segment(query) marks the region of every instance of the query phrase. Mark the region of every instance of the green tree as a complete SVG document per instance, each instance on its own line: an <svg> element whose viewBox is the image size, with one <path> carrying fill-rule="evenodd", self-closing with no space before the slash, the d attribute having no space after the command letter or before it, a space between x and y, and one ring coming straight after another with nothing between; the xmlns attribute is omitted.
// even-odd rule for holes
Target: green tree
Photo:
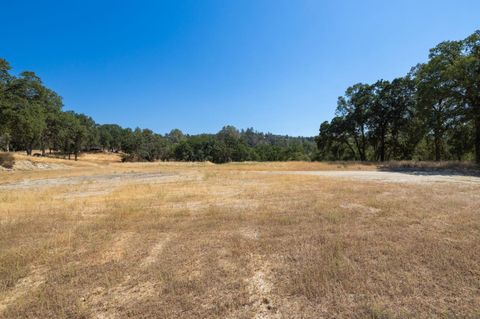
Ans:
<svg viewBox="0 0 480 319"><path fill-rule="evenodd" d="M359 83L347 88L344 97L339 97L337 105L336 115L342 117L345 125L345 129L353 139L355 147L361 161L367 160L367 148L368 144L367 137L367 125L369 112L373 101L372 86L365 84Z"/></svg>
<svg viewBox="0 0 480 319"><path fill-rule="evenodd" d="M347 124L343 117L335 116L330 123L326 121L321 124L319 134L316 139L320 160L357 160L358 158L353 145L353 140L350 136L346 127Z"/></svg>
<svg viewBox="0 0 480 319"><path fill-rule="evenodd" d="M0 58L0 148L2 148L8 152L10 150L11 136L11 126L12 114L13 110L12 108L12 104L9 98L9 90L10 84L13 79L9 72L11 68L9 64L6 60Z"/></svg>
<svg viewBox="0 0 480 319"><path fill-rule="evenodd" d="M86 116L70 111L68 112L63 112L61 118L62 122L62 126L60 131L61 145L61 149L64 155L67 155L69 160L73 153L75 161L78 160L78 156L82 150L84 146L88 132L87 128L82 123L82 119Z"/></svg>
<svg viewBox="0 0 480 319"><path fill-rule="evenodd" d="M385 161L386 152L387 136L389 132L389 126L391 122L392 114L392 108L393 100L391 84L387 81L381 80L375 83L371 88L372 102L368 111L367 120L367 124L369 128L370 136L373 142L374 148L376 154L375 158L376 160Z"/></svg>
<svg viewBox="0 0 480 319"><path fill-rule="evenodd" d="M442 58L432 58L429 62L418 66L416 72L416 76L418 92L418 100L419 112L423 119L428 130L427 133L433 137L434 151L434 157L436 161L440 161L444 152L444 141L445 134L449 128L455 115L458 110L458 101L451 94L453 88L446 69L447 66Z"/></svg>
<svg viewBox="0 0 480 319"><path fill-rule="evenodd" d="M180 129L173 129L165 136L171 143L175 144L185 140L186 137Z"/></svg>
<svg viewBox="0 0 480 319"><path fill-rule="evenodd" d="M475 130L475 136L474 140L475 148L475 160L480 165L480 30L476 30L472 35L461 41L447 41L441 43L430 52L430 61L437 61L442 64L442 73L449 81L450 94L457 105L458 109L458 113L465 115L465 119L472 122Z"/></svg>
<svg viewBox="0 0 480 319"><path fill-rule="evenodd" d="M419 114L417 107L417 101L416 97L417 92L415 82L410 74L405 77L395 79L391 82L390 89L390 117L389 122L390 132L388 142L390 147L389 152L389 158L407 160L412 159L413 154L417 145L425 133Z"/></svg>
<svg viewBox="0 0 480 319"><path fill-rule="evenodd" d="M179 161L192 161L194 156L193 150L190 144L186 141L181 141L175 148L174 153L175 159Z"/></svg>

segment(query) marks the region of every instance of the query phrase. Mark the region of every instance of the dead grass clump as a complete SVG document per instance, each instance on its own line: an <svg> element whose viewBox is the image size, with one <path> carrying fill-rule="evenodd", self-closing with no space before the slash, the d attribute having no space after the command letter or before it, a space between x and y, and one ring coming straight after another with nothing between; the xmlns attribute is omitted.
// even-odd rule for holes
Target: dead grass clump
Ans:
<svg viewBox="0 0 480 319"><path fill-rule="evenodd" d="M14 165L15 161L13 155L10 153L0 153L0 167L2 167L8 169L12 169Z"/></svg>

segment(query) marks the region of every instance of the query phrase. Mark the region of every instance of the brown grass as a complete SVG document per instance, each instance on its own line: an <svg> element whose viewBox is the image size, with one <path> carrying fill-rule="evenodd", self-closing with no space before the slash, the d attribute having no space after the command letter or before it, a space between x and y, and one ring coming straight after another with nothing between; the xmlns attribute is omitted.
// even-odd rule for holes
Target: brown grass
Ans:
<svg viewBox="0 0 480 319"><path fill-rule="evenodd" d="M116 159L86 157L77 163L66 161L69 168L46 170L0 172L0 184L32 179L103 175L114 172L168 172L181 177L155 183L136 181L118 183L114 186L101 180L84 184L0 190L0 317L13 318L389 318L477 318L480 314L480 184L429 183L408 185L304 175L262 174L256 171L341 169L371 170L372 166L314 163L257 163L214 165L206 163L118 163ZM108 192L91 192L84 196L71 196L92 189L108 188ZM60 159L34 159L58 163Z"/></svg>

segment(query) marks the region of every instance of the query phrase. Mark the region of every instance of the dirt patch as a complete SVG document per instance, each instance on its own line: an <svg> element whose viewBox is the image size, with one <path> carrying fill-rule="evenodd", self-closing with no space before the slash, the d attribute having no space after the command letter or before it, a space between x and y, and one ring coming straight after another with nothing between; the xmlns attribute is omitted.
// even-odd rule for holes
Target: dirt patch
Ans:
<svg viewBox="0 0 480 319"><path fill-rule="evenodd" d="M248 289L250 297L250 305L251 309L254 314L254 318L258 319L281 318L280 314L277 309L275 299L272 293L272 273L271 268L268 262L264 262L259 256L252 256L252 267L255 269L252 277L248 279Z"/></svg>
<svg viewBox="0 0 480 319"><path fill-rule="evenodd" d="M239 231L239 234L247 239L256 240L259 238L259 234L257 230L252 228L246 227L245 228L241 228Z"/></svg>
<svg viewBox="0 0 480 319"><path fill-rule="evenodd" d="M114 262L118 261L122 259L127 247L130 240L136 234L132 232L126 232L118 236L113 242L108 250L104 252L100 260L100 264L104 264L110 262Z"/></svg>
<svg viewBox="0 0 480 319"><path fill-rule="evenodd" d="M107 289L99 287L94 290L91 295L86 298L81 298L81 302L87 302L90 306L93 318L104 319L123 318L119 314L117 308L127 304L136 302L154 294L155 292L155 287L152 282L133 283L129 276L126 276L125 280L117 286Z"/></svg>
<svg viewBox="0 0 480 319"><path fill-rule="evenodd" d="M131 303L137 302L154 295L156 288L154 283L149 281L138 282L135 278L135 274L133 273L130 275L125 275L123 279L120 283L109 288L98 287L85 297L80 300L87 303L94 318L106 319L107 318L121 318L117 309ZM138 270L145 269L157 261L165 246L170 241L170 235L166 233L165 237L159 240L154 244L149 253L139 264ZM125 251L125 246L134 233L124 233L114 243L112 248L105 257L110 261L119 260Z"/></svg>
<svg viewBox="0 0 480 319"><path fill-rule="evenodd" d="M353 211L357 211L363 213L375 213L380 212L380 209L360 204L351 203L347 203L345 204L341 204L340 207Z"/></svg>
<svg viewBox="0 0 480 319"><path fill-rule="evenodd" d="M64 169L69 167L69 166L62 164L57 163L35 162L30 161L26 160L17 160L13 166L14 171L15 170L23 171L40 170L47 170Z"/></svg>
<svg viewBox="0 0 480 319"><path fill-rule="evenodd" d="M251 254L248 267L252 269L252 276L247 278L246 278L249 297L249 304L247 308L253 315L253 318L260 319L281 318L280 314L276 306L276 297L272 294L273 282L273 274L271 264L262 255L256 254ZM238 234L248 240L258 241L260 237L257 229L250 227L243 227L238 230Z"/></svg>
<svg viewBox="0 0 480 319"><path fill-rule="evenodd" d="M88 197L100 196L105 195L111 193L112 189L104 189L102 186L102 189L96 189L78 190L66 193L59 196L55 196L54 199L70 199Z"/></svg>
<svg viewBox="0 0 480 319"><path fill-rule="evenodd" d="M46 278L47 268L43 267L37 267L33 268L29 275L19 280L13 289L8 291L2 297L0 294L0 315L6 310L8 306L12 304L18 299L22 298L27 295L32 293L36 289L45 282Z"/></svg>
<svg viewBox="0 0 480 319"><path fill-rule="evenodd" d="M480 184L480 177L462 175L446 172L429 172L419 171L397 172L375 171L279 171L273 172L269 172L269 174L281 174L306 175L340 178L390 183L421 184L436 183L451 183L474 184Z"/></svg>
<svg viewBox="0 0 480 319"><path fill-rule="evenodd" d="M73 185L85 183L108 183L114 185L121 183L129 182L152 183L173 180L178 180L179 176L177 174L160 172L154 172L152 173L120 173L86 176L65 177L44 179L28 180L4 184L0 184L0 189L25 189L39 187L59 186L68 185Z"/></svg>
<svg viewBox="0 0 480 319"><path fill-rule="evenodd" d="M146 268L151 265L155 263L159 257L165 246L170 240L170 236L166 234L165 238L159 240L151 249L148 256L140 263L141 268Z"/></svg>

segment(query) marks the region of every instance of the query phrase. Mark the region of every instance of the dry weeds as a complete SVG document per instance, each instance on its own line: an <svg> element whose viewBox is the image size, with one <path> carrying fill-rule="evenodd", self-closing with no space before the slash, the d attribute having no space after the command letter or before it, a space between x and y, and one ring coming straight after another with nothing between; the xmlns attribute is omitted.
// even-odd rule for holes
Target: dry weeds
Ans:
<svg viewBox="0 0 480 319"><path fill-rule="evenodd" d="M318 174L264 173L260 171L373 171L373 166L314 163L255 163L220 165L201 163L120 163L104 154L84 156L80 161L59 169L0 172L0 242L0 317L9 318L401 318L479 318L480 311L480 182L460 183L450 179L439 181L429 179L409 184L386 182L381 178L359 179ZM66 179L82 180L72 184L41 183L48 179ZM174 176L166 180L134 178L153 174ZM63 159L41 159L41 161L64 164ZM29 182L29 188L4 187Z"/></svg>

